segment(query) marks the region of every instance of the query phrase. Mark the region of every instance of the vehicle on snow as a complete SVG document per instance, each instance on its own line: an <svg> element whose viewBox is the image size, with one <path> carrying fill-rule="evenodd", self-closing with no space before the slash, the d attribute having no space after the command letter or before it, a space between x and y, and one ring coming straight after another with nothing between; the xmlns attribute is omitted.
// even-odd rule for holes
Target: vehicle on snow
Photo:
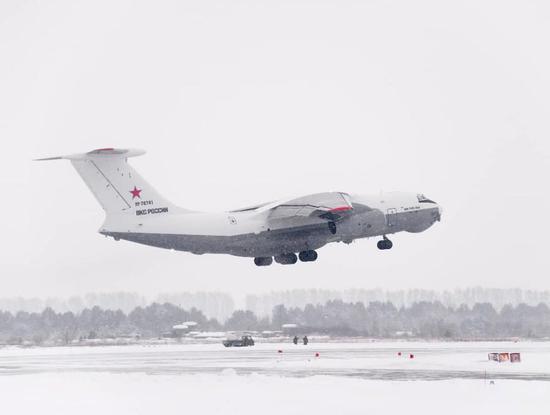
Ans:
<svg viewBox="0 0 550 415"><path fill-rule="evenodd" d="M241 337L241 339L224 340L222 344L226 347L241 347L254 346L255 342L251 336L246 336L246 335Z"/></svg>

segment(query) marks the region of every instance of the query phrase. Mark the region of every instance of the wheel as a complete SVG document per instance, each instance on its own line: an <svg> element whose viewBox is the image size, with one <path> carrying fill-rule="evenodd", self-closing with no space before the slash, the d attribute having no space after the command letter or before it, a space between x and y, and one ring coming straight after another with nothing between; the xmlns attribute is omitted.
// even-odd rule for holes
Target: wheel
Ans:
<svg viewBox="0 0 550 415"><path fill-rule="evenodd" d="M274 258L277 263L286 265L290 264L294 264L297 262L298 258L295 253L285 253L287 254L283 254L276 256Z"/></svg>
<svg viewBox="0 0 550 415"><path fill-rule="evenodd" d="M388 239L384 239L379 241L378 240L377 245L378 249L383 250L391 249L393 245L393 243Z"/></svg>
<svg viewBox="0 0 550 415"><path fill-rule="evenodd" d="M330 221L329 223L328 221L328 226L329 230L332 234L336 234L337 228L336 229L336 224L334 222Z"/></svg>
<svg viewBox="0 0 550 415"><path fill-rule="evenodd" d="M316 251L312 250L307 250L309 251L303 251L299 253L299 257L300 261L305 262L312 262L316 260L318 256Z"/></svg>
<svg viewBox="0 0 550 415"><path fill-rule="evenodd" d="M267 266L271 265L273 261L272 257L255 257L254 260L255 265L260 266Z"/></svg>

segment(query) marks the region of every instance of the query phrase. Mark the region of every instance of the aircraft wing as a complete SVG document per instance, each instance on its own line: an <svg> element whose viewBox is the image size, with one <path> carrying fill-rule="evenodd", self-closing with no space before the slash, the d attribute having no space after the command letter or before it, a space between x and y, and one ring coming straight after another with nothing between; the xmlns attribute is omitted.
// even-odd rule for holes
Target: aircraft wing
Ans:
<svg viewBox="0 0 550 415"><path fill-rule="evenodd" d="M347 194L339 192L327 192L309 195L281 202L272 203L261 208L261 210L269 212L267 218L269 223L274 224L285 222L289 222L296 226L324 222L336 222L353 213L353 207Z"/></svg>

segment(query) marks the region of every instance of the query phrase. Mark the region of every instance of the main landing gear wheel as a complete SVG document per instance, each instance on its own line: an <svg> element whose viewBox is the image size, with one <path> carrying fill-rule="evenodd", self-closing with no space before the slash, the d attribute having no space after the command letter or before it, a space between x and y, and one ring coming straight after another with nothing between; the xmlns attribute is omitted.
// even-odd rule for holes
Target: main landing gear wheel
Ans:
<svg viewBox="0 0 550 415"><path fill-rule="evenodd" d="M384 239L379 241L378 241L377 245L378 249L383 250L391 249L393 245L393 243L388 239L384 236Z"/></svg>
<svg viewBox="0 0 550 415"><path fill-rule="evenodd" d="M255 257L254 260L255 265L260 266L268 266L272 264L273 260L273 258L271 257Z"/></svg>
<svg viewBox="0 0 550 415"><path fill-rule="evenodd" d="M332 234L336 234L337 230L335 222L331 221L329 223L328 221L328 226L329 230Z"/></svg>
<svg viewBox="0 0 550 415"><path fill-rule="evenodd" d="M309 251L303 251L299 253L299 257L300 261L305 262L312 262L316 260L318 256L316 251L312 250L307 250Z"/></svg>
<svg viewBox="0 0 550 415"><path fill-rule="evenodd" d="M295 253L288 253L286 254L282 254L274 257L276 263L287 265L290 264L295 264L298 259Z"/></svg>

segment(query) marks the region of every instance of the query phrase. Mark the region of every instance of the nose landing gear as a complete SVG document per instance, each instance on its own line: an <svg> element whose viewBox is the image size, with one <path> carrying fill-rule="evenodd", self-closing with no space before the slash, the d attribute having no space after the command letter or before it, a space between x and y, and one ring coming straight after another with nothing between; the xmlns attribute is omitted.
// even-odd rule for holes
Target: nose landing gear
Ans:
<svg viewBox="0 0 550 415"><path fill-rule="evenodd" d="M393 243L385 236L384 235L382 240L378 241L377 245L378 249L383 250L391 249L393 245Z"/></svg>

